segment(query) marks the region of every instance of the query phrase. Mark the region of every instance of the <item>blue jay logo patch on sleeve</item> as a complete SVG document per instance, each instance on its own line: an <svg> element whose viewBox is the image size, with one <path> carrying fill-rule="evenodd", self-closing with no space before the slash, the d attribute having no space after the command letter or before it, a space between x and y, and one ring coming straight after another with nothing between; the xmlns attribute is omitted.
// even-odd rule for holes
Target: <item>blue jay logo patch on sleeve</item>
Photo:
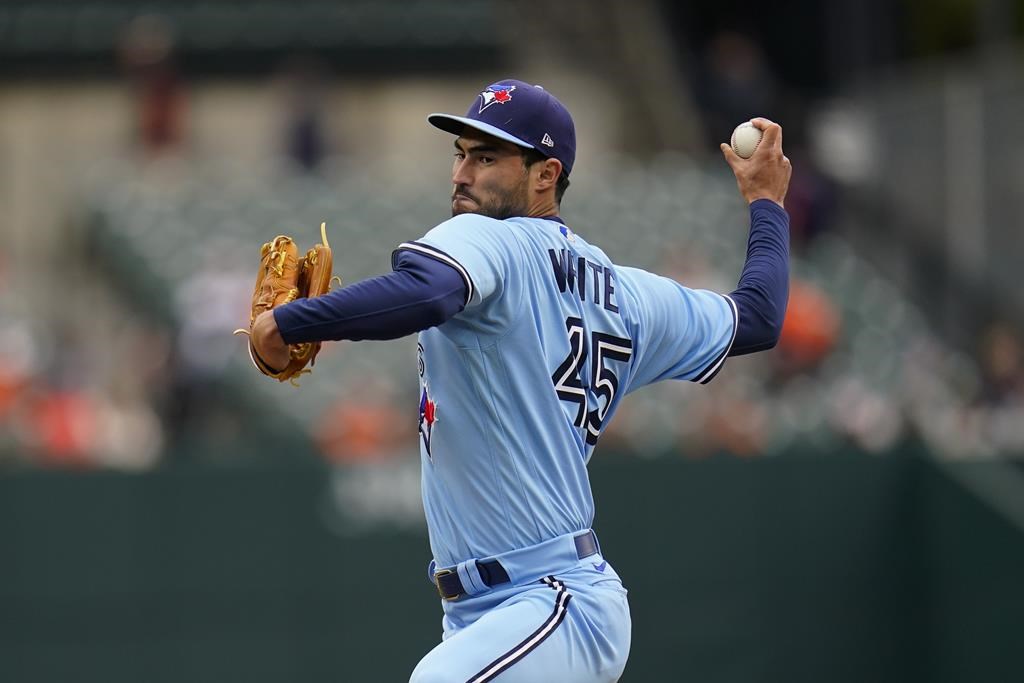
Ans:
<svg viewBox="0 0 1024 683"><path fill-rule="evenodd" d="M419 406L419 417L418 430L427 453L428 457L431 457L431 438L433 425L436 420L436 404L430 397L425 377L425 369L424 350L422 344L417 343L417 355L418 373L421 379L422 388Z"/></svg>
<svg viewBox="0 0 1024 683"><path fill-rule="evenodd" d="M418 430L429 458L431 456L431 438L433 425L436 420L436 405L429 395L428 388L424 385L421 395L419 410L419 425Z"/></svg>

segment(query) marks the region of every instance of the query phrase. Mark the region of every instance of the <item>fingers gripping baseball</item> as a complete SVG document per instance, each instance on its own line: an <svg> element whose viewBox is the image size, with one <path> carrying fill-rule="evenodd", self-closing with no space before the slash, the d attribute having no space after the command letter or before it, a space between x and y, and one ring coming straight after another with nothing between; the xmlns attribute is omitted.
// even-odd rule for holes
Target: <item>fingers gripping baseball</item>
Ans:
<svg viewBox="0 0 1024 683"><path fill-rule="evenodd" d="M763 137L761 146L777 148L781 150L782 140L782 130L780 125L766 118L759 117L751 119L751 123L757 128L762 131Z"/></svg>
<svg viewBox="0 0 1024 683"><path fill-rule="evenodd" d="M782 127L766 118L753 118L750 124L762 131L762 138L749 159L739 157L727 143L721 145L724 158L734 172L740 193L748 203L761 199L769 199L783 206L792 170L790 161L784 154L782 148Z"/></svg>

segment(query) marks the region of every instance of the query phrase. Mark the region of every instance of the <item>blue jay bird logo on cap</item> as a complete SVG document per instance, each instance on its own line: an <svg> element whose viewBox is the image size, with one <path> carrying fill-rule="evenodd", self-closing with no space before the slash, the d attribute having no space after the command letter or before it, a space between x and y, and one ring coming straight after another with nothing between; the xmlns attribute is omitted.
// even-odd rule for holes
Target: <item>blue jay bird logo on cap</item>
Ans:
<svg viewBox="0 0 1024 683"><path fill-rule="evenodd" d="M516 90L516 85L506 85L496 84L488 87L487 89L480 93L481 101L480 107L477 113L482 113L483 110L496 103L503 104L511 100L512 96L512 92Z"/></svg>

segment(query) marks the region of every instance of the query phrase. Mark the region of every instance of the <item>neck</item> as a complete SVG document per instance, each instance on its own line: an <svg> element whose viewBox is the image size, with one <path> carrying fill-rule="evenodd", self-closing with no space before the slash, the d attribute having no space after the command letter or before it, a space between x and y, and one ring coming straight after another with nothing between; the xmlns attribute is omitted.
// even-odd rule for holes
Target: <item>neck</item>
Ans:
<svg viewBox="0 0 1024 683"><path fill-rule="evenodd" d="M551 197L546 197L536 201L530 205L527 211L527 217L546 217L559 215L559 204Z"/></svg>

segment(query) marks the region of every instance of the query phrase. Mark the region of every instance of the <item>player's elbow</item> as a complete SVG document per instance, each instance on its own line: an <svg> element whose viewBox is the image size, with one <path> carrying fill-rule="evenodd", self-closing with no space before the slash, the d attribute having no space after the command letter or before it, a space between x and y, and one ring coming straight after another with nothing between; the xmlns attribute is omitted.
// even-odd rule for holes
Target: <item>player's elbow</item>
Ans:
<svg viewBox="0 0 1024 683"><path fill-rule="evenodd" d="M443 324L447 319L445 312L444 307L437 302L429 302L421 309L423 329L434 327Z"/></svg>
<svg viewBox="0 0 1024 683"><path fill-rule="evenodd" d="M771 317L766 326L765 337L765 350L775 348L781 339L785 315L783 311Z"/></svg>
<svg viewBox="0 0 1024 683"><path fill-rule="evenodd" d="M456 315L464 308L463 300L463 294L460 292L452 292L443 296L436 297L424 303L421 310L424 320L428 323L428 327L432 327L440 325Z"/></svg>
<svg viewBox="0 0 1024 683"><path fill-rule="evenodd" d="M781 338L785 314L785 307L777 305L769 300L762 300L754 302L742 292L733 292L733 298L737 306L737 328L730 355L735 356L769 350L777 346Z"/></svg>
<svg viewBox="0 0 1024 683"><path fill-rule="evenodd" d="M780 341L784 324L785 312L785 308L774 305L768 305L762 317L762 321L758 343L761 350L767 350L775 348Z"/></svg>

